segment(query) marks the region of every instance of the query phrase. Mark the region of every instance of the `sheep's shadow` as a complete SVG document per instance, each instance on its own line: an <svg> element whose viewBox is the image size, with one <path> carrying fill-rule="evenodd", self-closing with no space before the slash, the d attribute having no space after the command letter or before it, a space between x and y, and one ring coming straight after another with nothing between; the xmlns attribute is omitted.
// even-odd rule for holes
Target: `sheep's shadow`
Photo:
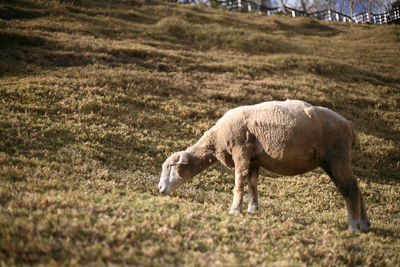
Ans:
<svg viewBox="0 0 400 267"><path fill-rule="evenodd" d="M386 228L378 227L371 226L371 227L368 232L370 232L377 236L378 236L385 238L389 238L387 237L398 239L400 239L400 234L398 231L394 231Z"/></svg>

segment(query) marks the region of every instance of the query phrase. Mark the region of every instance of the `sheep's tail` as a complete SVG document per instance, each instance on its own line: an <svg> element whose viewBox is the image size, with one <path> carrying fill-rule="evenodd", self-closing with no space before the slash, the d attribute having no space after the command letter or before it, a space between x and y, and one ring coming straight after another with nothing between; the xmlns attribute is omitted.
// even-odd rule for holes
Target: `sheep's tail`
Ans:
<svg viewBox="0 0 400 267"><path fill-rule="evenodd" d="M351 123L352 137L353 135L352 143L352 147L355 147L357 143L358 139L356 132L355 132L353 123Z"/></svg>

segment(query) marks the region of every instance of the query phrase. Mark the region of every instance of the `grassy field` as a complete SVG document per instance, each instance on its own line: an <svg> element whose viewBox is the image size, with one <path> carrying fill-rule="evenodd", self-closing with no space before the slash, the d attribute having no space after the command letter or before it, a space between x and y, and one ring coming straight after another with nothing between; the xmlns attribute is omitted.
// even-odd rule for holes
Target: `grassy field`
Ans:
<svg viewBox="0 0 400 267"><path fill-rule="evenodd" d="M66 1L17 0L0 2L0 266L31 264L68 265L213 266L337 266L352 265L375 266L400 266L400 25L358 25L279 16L270 17L176 4L154 0L88 0ZM232 174L220 164L199 175L169 196L160 196L156 188L163 161L172 153L190 146L229 109L237 106L287 98L300 99L335 110L354 122L360 140L353 152L354 171L359 180L372 224L370 231L366 233L348 231L343 200L322 169L294 177L282 177L264 171L259 183L260 209L256 214L228 215L234 181Z"/></svg>

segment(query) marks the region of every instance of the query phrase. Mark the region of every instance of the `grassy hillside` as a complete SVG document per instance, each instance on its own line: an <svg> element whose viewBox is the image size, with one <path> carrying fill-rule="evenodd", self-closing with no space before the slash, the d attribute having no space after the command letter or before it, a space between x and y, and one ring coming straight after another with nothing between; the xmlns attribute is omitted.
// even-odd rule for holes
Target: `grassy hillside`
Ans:
<svg viewBox="0 0 400 267"><path fill-rule="evenodd" d="M400 27L392 25L358 25L279 16L270 17L176 4L154 0L93 0L59 1L19 0L0 2L0 265L42 264L57 265L100 265L104 264L159 266L185 265L194 266L256 266L355 265L400 266ZM354 122L360 141L353 152L354 171L359 179L372 224L368 233L348 232L343 200L322 169L294 177L283 177L263 171L259 184L260 210L257 214L228 215L234 181L230 172L219 164L199 175L169 196L160 196L156 187L162 163L167 156L192 144L229 109L241 105L289 98L300 99L335 110Z"/></svg>

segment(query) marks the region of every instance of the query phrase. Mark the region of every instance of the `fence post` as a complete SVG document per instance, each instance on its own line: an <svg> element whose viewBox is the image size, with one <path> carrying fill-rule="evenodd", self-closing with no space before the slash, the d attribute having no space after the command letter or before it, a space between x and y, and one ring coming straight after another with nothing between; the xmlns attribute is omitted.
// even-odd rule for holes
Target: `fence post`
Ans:
<svg viewBox="0 0 400 267"><path fill-rule="evenodd" d="M331 21L332 19L331 15L331 11L329 8L328 13L328 20Z"/></svg>
<svg viewBox="0 0 400 267"><path fill-rule="evenodd" d="M387 14L385 12L384 17L384 23L387 23Z"/></svg>
<svg viewBox="0 0 400 267"><path fill-rule="evenodd" d="M336 13L336 21L340 22L338 21L340 21L340 17L338 13Z"/></svg>
<svg viewBox="0 0 400 267"><path fill-rule="evenodd" d="M248 10L250 13L252 9L251 8L251 4L252 3L248 2Z"/></svg>
<svg viewBox="0 0 400 267"><path fill-rule="evenodd" d="M296 17L295 11L293 9L292 12L292 17Z"/></svg>

